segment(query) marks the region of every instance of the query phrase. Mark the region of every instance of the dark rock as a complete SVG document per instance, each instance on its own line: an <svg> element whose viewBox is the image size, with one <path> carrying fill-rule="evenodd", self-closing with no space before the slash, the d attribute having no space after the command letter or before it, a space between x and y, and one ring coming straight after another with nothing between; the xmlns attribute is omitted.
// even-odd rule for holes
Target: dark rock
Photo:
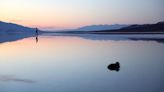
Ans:
<svg viewBox="0 0 164 92"><path fill-rule="evenodd" d="M108 65L108 69L112 71L117 71L117 73L120 69L120 64L121 63L117 62L116 63Z"/></svg>

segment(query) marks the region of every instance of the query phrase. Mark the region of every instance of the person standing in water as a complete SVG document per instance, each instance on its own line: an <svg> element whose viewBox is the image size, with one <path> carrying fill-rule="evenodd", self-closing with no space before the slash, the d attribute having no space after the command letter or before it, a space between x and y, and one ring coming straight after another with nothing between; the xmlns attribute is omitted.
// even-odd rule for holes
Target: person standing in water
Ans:
<svg viewBox="0 0 164 92"><path fill-rule="evenodd" d="M36 35L38 35L38 28L36 28Z"/></svg>
<svg viewBox="0 0 164 92"><path fill-rule="evenodd" d="M38 43L38 28L36 28L35 33L36 39L36 43Z"/></svg>

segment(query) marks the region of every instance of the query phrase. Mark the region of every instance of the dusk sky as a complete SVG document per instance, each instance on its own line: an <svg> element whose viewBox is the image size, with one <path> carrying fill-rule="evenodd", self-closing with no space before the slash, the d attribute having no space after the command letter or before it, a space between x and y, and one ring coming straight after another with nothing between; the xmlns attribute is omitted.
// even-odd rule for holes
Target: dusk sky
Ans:
<svg viewBox="0 0 164 92"><path fill-rule="evenodd" d="M7 22L11 22L19 24L26 26L34 27L38 27L42 29L61 29L76 28L81 26L97 24L134 24L155 23L164 20L164 0L0 0L0 20L3 21Z"/></svg>

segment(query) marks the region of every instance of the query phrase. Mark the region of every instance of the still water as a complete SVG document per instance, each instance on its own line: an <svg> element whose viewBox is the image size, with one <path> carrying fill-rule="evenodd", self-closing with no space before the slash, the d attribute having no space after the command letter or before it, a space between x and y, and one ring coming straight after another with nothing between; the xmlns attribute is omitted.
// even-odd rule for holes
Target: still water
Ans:
<svg viewBox="0 0 164 92"><path fill-rule="evenodd" d="M91 38L78 36L63 36L47 35L43 35L38 38L32 37L10 42L0 43L0 92L164 92L164 43L162 42L151 39L152 40L136 40L119 38L115 37L114 39L105 39L109 37L104 36L102 40L99 36ZM121 68L117 71L112 71L108 69L108 65L113 64L113 65L117 62L119 62Z"/></svg>

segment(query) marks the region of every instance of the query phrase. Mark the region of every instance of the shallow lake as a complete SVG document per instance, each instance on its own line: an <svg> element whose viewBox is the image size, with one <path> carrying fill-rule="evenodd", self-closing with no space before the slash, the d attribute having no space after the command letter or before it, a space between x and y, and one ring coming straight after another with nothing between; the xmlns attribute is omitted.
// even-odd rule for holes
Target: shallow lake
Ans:
<svg viewBox="0 0 164 92"><path fill-rule="evenodd" d="M78 36L70 35L52 35L48 34L46 35L42 35L38 37L31 37L22 39L15 41L10 42L0 43L0 92L164 92L164 41L144 38L140 39L127 39L122 36L90 36L83 35ZM119 62L119 70L117 71L112 70L108 69L108 65L116 63Z"/></svg>

